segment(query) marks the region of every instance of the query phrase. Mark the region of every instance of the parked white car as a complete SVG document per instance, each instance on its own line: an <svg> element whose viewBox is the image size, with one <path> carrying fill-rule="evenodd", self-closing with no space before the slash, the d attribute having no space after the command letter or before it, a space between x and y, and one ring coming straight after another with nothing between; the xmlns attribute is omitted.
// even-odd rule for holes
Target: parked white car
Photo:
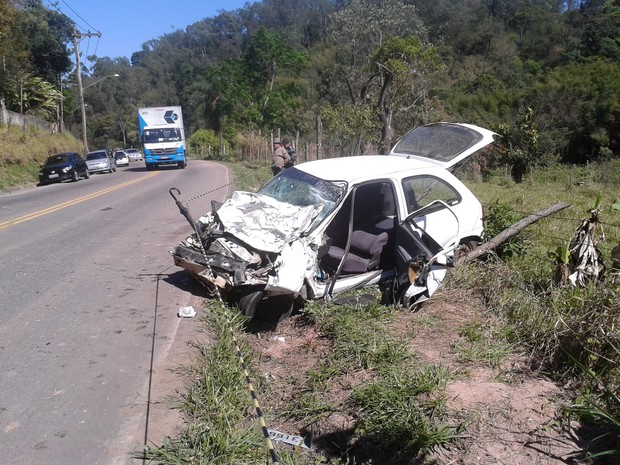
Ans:
<svg viewBox="0 0 620 465"><path fill-rule="evenodd" d="M481 204L465 185L449 172L448 168L492 143L497 135L488 130L468 124L438 123L418 128L405 135L388 155L357 156L310 161L285 170L270 180L256 193L236 192L219 208L204 215L194 225L195 232L179 244L173 253L175 264L188 270L214 294L219 291L225 300L238 306L248 318L267 313L277 321L291 313L295 301L302 299L329 299L348 290L376 284L382 289L385 300L409 308L414 308L433 294L453 262L455 251L461 244L481 241L483 237L483 213Z"/></svg>
<svg viewBox="0 0 620 465"><path fill-rule="evenodd" d="M126 152L124 151L115 151L114 154L115 165L118 167L121 166L128 166L130 161L128 156Z"/></svg>

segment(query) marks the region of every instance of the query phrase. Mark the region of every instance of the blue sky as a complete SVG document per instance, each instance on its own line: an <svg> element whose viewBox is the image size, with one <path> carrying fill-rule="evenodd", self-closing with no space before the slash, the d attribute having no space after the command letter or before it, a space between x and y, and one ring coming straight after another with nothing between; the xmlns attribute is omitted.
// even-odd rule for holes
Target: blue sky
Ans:
<svg viewBox="0 0 620 465"><path fill-rule="evenodd" d="M142 43L177 30L184 30L187 26L205 18L217 16L220 11L232 11L242 7L247 3L253 3L257 0L151 0L147 1L129 0L44 0L44 5L49 8L59 10L75 22L80 32L101 32L101 37L86 38L81 41L80 48L83 56L95 54L99 57L107 56L113 59L122 56L131 58L132 53L141 50Z"/></svg>

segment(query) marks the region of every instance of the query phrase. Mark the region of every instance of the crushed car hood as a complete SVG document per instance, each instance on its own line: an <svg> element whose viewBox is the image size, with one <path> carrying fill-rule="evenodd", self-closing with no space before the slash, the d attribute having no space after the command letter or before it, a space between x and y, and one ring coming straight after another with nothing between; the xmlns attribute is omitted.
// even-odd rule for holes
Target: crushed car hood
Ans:
<svg viewBox="0 0 620 465"><path fill-rule="evenodd" d="M266 252L281 253L285 246L300 237L302 233L306 231L323 207L319 205L300 207L278 201L270 197L259 194L237 191L217 211L217 215L225 232L257 250ZM207 215L198 221L211 222Z"/></svg>

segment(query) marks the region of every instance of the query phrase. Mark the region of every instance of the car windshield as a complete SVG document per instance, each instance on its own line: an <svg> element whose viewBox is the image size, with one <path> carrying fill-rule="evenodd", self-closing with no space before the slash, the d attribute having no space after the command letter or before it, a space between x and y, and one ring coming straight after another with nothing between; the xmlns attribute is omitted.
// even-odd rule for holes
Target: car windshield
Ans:
<svg viewBox="0 0 620 465"><path fill-rule="evenodd" d="M102 159L107 158L107 153L102 151L100 152L87 153L86 158L87 160Z"/></svg>
<svg viewBox="0 0 620 465"><path fill-rule="evenodd" d="M136 149L127 149L126 152L129 153L137 153L140 152Z"/></svg>
<svg viewBox="0 0 620 465"><path fill-rule="evenodd" d="M116 151L115 156L117 159L120 158L125 158L127 155L125 153L121 152L117 152Z"/></svg>
<svg viewBox="0 0 620 465"><path fill-rule="evenodd" d="M71 162L71 155L67 153L68 154L60 154L48 157L48 158L45 163L46 166L54 165L63 163L67 163Z"/></svg>
<svg viewBox="0 0 620 465"><path fill-rule="evenodd" d="M144 142L148 143L152 143L172 141L177 141L181 140L179 128L158 128L156 129L151 129L145 130L143 136Z"/></svg>
<svg viewBox="0 0 620 465"><path fill-rule="evenodd" d="M405 135L394 147L393 152L423 157L440 161L448 162L483 138L482 135L476 131L466 127L446 124L439 124L419 127Z"/></svg>
<svg viewBox="0 0 620 465"><path fill-rule="evenodd" d="M286 170L266 183L264 186L259 189L258 193L271 197L279 201L284 202L303 207L311 205L322 205L323 207L313 223L315 225L320 223L324 217L331 213L341 200L345 192L345 185L329 182L308 174L293 167Z"/></svg>

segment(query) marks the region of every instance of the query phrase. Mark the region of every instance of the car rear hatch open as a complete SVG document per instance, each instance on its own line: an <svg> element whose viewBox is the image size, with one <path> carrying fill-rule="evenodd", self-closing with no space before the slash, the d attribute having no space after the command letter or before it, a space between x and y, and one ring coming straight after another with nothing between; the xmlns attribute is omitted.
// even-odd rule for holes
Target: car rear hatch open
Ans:
<svg viewBox="0 0 620 465"><path fill-rule="evenodd" d="M419 127L405 134L396 144L389 155L426 161L448 169L487 146L493 143L499 135L489 130L473 125L461 123L435 123Z"/></svg>

